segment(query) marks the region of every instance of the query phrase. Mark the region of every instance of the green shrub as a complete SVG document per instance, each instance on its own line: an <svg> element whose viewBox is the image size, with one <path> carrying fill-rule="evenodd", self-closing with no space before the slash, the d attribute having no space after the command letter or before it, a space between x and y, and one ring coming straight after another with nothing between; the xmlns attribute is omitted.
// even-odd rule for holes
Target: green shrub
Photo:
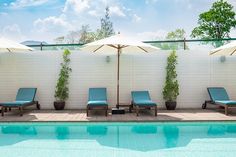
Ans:
<svg viewBox="0 0 236 157"><path fill-rule="evenodd" d="M171 102L176 101L177 97L179 94L179 84L178 84L176 68L177 62L177 56L175 51L173 51L169 56L167 59L166 75L166 79L165 84L163 91L163 97L167 102Z"/></svg>
<svg viewBox="0 0 236 157"><path fill-rule="evenodd" d="M70 57L69 59L70 54L71 54L69 50L66 49L63 54L63 62L59 65L61 65L61 69L59 74L59 78L58 78L54 96L57 102L58 101L64 101L68 99L69 95L69 87L68 89L69 81L69 76L72 70L69 66L70 62Z"/></svg>

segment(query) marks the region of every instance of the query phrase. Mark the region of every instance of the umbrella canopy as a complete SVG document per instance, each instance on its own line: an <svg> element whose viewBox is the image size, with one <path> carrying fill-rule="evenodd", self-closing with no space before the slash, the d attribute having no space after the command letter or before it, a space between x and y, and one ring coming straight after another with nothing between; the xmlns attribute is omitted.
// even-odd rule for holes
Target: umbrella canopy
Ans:
<svg viewBox="0 0 236 157"><path fill-rule="evenodd" d="M120 34L118 34L113 36L100 40L87 44L83 47L80 49L83 51L99 53L102 52L112 52L117 53L117 104L116 104L118 109L119 107L119 75L120 59L120 55L121 53L130 52L146 52L146 53L159 50L159 48L155 47L132 38L124 36Z"/></svg>
<svg viewBox="0 0 236 157"><path fill-rule="evenodd" d="M210 52L210 55L232 55L236 54L236 41L234 41L230 43L222 46L215 49Z"/></svg>
<svg viewBox="0 0 236 157"><path fill-rule="evenodd" d="M122 52L150 52L158 50L160 48L155 47L137 40L129 37L124 36L120 34L118 34L113 36L87 44L81 49L82 51L95 52L113 52L117 53L119 51L117 51L118 49L122 50ZM119 52L121 53L121 51Z"/></svg>
<svg viewBox="0 0 236 157"><path fill-rule="evenodd" d="M0 38L0 52L19 52L28 51L32 51L33 49L24 45L20 44L10 40L4 38Z"/></svg>

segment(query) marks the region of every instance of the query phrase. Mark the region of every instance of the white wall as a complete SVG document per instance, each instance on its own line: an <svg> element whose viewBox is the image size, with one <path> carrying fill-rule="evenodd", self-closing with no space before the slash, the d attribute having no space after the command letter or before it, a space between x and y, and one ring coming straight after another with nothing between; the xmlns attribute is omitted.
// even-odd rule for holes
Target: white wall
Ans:
<svg viewBox="0 0 236 157"><path fill-rule="evenodd" d="M53 108L54 95L54 91L60 66L62 52L54 51L48 52L44 51L42 52L38 51L33 53L6 53L0 54L0 101L7 101L14 100L16 92L19 87L38 87L37 97L43 109ZM204 100L208 98L206 87L211 86L224 86L232 98L236 99L236 57L227 57L226 62L222 63L219 60L219 56L208 56L208 52L203 50L195 51L178 51L178 78L180 85L180 94L178 98L178 108L199 108ZM70 97L65 108L85 108L87 100L88 90L89 87L107 87L109 103L114 107L116 100L116 58L115 54L100 54L85 53L74 51L71 56L71 66L73 70L70 80ZM161 52L147 54L145 53L134 53L136 54L125 53L121 55L120 82L120 102L129 103L131 90L149 90L153 100L163 106L164 104L162 97L162 90L165 78L165 71L166 61L169 51L159 51ZM107 64L106 59L107 55L111 56L111 61Z"/></svg>

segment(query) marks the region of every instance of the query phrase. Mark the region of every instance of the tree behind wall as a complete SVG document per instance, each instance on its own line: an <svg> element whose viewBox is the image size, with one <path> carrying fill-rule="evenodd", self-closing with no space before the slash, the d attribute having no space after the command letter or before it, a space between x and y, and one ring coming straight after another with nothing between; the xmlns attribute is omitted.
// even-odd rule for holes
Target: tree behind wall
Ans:
<svg viewBox="0 0 236 157"><path fill-rule="evenodd" d="M106 7L105 16L104 18L101 18L101 29L100 27L98 38L101 39L108 37L115 34L113 27L113 24L110 19L110 12L109 7Z"/></svg>
<svg viewBox="0 0 236 157"><path fill-rule="evenodd" d="M98 36L97 38L97 32L93 32L90 30L90 26L88 25L82 25L81 29L79 31L80 36L79 41L80 44L84 44L97 40Z"/></svg>
<svg viewBox="0 0 236 157"><path fill-rule="evenodd" d="M210 10L206 12L200 14L199 17L198 22L199 26L194 28L192 32L191 37L195 38L208 39L215 39L230 38L230 33L231 29L235 28L236 26L235 12L233 10L233 6L226 1L224 0L219 0L215 2L214 2ZM218 43L212 44L216 47L220 46L224 43L222 42Z"/></svg>
<svg viewBox="0 0 236 157"><path fill-rule="evenodd" d="M174 50L185 49L183 48L187 49L189 48L185 45L184 44L186 43L180 42L174 42L172 43L159 43L154 45L158 47L159 47L164 50ZM184 29L176 29L176 30L169 32L165 38L167 40L182 40L184 39L186 34Z"/></svg>

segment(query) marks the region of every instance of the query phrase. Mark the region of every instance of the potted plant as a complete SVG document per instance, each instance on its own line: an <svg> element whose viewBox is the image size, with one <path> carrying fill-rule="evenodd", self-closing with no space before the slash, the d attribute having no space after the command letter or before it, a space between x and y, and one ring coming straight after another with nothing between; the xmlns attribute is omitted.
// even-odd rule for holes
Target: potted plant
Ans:
<svg viewBox="0 0 236 157"><path fill-rule="evenodd" d="M65 106L65 101L68 99L69 95L69 87L68 89L69 81L69 74L70 74L72 70L69 66L70 62L70 57L69 59L70 54L71 54L69 50L65 50L63 54L63 62L61 64L61 69L59 74L59 78L58 78L55 91L55 95L54 96L56 100L54 102L54 106L56 110L63 110Z"/></svg>
<svg viewBox="0 0 236 157"><path fill-rule="evenodd" d="M175 109L177 104L176 100L178 95L179 95L179 84L178 84L176 68L177 62L177 56L175 51L173 51L169 56L167 59L166 74L166 78L165 85L163 91L163 97L165 101L165 103L167 110L173 110Z"/></svg>

